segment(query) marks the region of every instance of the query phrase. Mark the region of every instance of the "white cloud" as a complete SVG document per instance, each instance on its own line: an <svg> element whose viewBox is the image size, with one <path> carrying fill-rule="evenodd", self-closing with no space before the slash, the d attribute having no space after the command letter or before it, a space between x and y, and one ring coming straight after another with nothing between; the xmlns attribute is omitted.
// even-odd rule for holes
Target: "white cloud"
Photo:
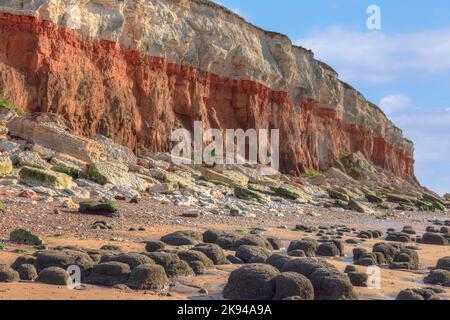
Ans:
<svg viewBox="0 0 450 320"><path fill-rule="evenodd" d="M397 94L395 95L391 95L384 97L380 100L379 105L382 109L387 115L391 115L396 113L400 111L403 111L407 109L411 106L411 100L408 96L401 94Z"/></svg>
<svg viewBox="0 0 450 320"><path fill-rule="evenodd" d="M360 80L374 82L386 82L395 79L397 71L417 71L431 73L450 71L450 29L446 29L413 33L393 34L386 34L382 32L357 32L336 26L313 33L310 37L299 39L296 43L301 46L311 49L315 52L317 58L325 61L337 69L343 79L347 81L353 80Z"/></svg>

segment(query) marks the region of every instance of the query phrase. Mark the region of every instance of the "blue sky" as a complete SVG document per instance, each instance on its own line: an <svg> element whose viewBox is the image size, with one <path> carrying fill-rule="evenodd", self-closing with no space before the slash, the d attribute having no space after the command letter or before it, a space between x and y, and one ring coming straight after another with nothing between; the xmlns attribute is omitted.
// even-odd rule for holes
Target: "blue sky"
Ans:
<svg viewBox="0 0 450 320"><path fill-rule="evenodd" d="M313 0L309 1L301 0L221 0L216 1L238 13L250 22L268 30L280 32L289 36L295 43L313 50L317 58L322 60L334 67L343 79L351 84L365 95L367 99L379 105L393 121L415 143L416 175L422 184L442 194L450 191L450 1L446 0L409 1L391 0ZM366 22L369 16L366 12L369 5L378 5L381 10L381 30L377 31L368 30Z"/></svg>

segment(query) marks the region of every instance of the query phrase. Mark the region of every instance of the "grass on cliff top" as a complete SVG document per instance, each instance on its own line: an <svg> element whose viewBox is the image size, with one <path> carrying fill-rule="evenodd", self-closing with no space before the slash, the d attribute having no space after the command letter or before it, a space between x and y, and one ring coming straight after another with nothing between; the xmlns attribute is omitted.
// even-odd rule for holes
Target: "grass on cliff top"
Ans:
<svg viewBox="0 0 450 320"><path fill-rule="evenodd" d="M8 99L0 98L0 108L3 108L8 110L14 113L19 116L25 116L26 114L21 108L15 105L10 101Z"/></svg>
<svg viewBox="0 0 450 320"><path fill-rule="evenodd" d="M232 14L233 12L229 9L218 4L212 1L208 0L190 0L193 2L199 5L207 6L213 8L221 9L222 10L226 13Z"/></svg>

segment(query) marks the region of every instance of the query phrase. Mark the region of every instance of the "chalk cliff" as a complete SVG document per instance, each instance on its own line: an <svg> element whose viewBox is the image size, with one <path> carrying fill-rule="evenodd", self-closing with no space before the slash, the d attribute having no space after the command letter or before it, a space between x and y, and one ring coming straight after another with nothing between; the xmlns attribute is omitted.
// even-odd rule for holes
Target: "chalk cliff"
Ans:
<svg viewBox="0 0 450 320"><path fill-rule="evenodd" d="M413 145L379 108L369 102L356 90L339 80L338 75L331 67L315 59L312 52L292 44L287 36L259 29L225 9L204 0L2 0L0 4L0 96L5 96L28 112L50 112L63 115L77 133L92 137L98 132L132 148L167 151L171 148L170 135L173 129L181 127L192 128L194 120L202 120L206 128L280 128L281 162L284 171L326 170L344 153L360 151L376 165L397 176L414 181Z"/></svg>

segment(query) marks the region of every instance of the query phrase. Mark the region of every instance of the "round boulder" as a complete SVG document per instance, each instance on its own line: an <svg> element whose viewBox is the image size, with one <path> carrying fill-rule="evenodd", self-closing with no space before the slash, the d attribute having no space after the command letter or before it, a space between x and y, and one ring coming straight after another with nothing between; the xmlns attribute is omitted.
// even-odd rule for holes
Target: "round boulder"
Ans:
<svg viewBox="0 0 450 320"><path fill-rule="evenodd" d="M136 267L132 270L126 283L127 286L133 289L140 290L157 290L155 291L167 290L169 286L169 281L163 267L158 265L150 264L143 264Z"/></svg>
<svg viewBox="0 0 450 320"><path fill-rule="evenodd" d="M99 264L94 267L89 277L89 282L95 284L107 286L114 286L118 284L124 284L128 279L131 270L129 265L121 262L112 261Z"/></svg>
<svg viewBox="0 0 450 320"><path fill-rule="evenodd" d="M319 247L319 243L316 240L312 239L305 239L297 241L292 241L289 246L287 250L288 252L296 250L303 250L307 257L314 257L316 254L317 248Z"/></svg>
<svg viewBox="0 0 450 320"><path fill-rule="evenodd" d="M436 245L446 246L449 245L449 241L443 236L438 234L432 233L425 233L422 237L421 243L425 244Z"/></svg>
<svg viewBox="0 0 450 320"><path fill-rule="evenodd" d="M248 245L241 245L236 252L236 257L237 257L242 260L246 263L263 263L268 259L270 255L269 251L261 247L254 246Z"/></svg>
<svg viewBox="0 0 450 320"><path fill-rule="evenodd" d="M20 280L20 277L18 272L12 268L6 265L0 265L0 283L2 282L4 283L15 282Z"/></svg>
<svg viewBox="0 0 450 320"><path fill-rule="evenodd" d="M164 269L166 273L170 278L186 276L192 275L194 273L189 264L184 261L180 260L180 259L176 254L164 252L156 252L152 253L148 253L147 256L151 258L156 264L161 265Z"/></svg>
<svg viewBox="0 0 450 320"><path fill-rule="evenodd" d="M278 253L274 253L276 254L273 254L267 259L265 263L270 265L276 268L280 271L282 270L284 266L288 261L292 260L292 258L284 254Z"/></svg>
<svg viewBox="0 0 450 320"><path fill-rule="evenodd" d="M133 269L138 266L144 264L154 264L154 261L148 257L144 255L136 253L128 253L126 254L125 253L121 254L112 256L108 255L103 256L101 260L101 263L113 261L118 262L124 263L129 265L131 269Z"/></svg>
<svg viewBox="0 0 450 320"><path fill-rule="evenodd" d="M160 241L148 241L146 242L146 246L145 248L146 252L155 252L159 250L163 250L165 247L165 246L164 242Z"/></svg>
<svg viewBox="0 0 450 320"><path fill-rule="evenodd" d="M319 268L314 271L311 275L310 279L313 285L315 294L315 300L358 300L357 296L349 279L345 274L339 272L338 270L329 268Z"/></svg>
<svg viewBox="0 0 450 320"><path fill-rule="evenodd" d="M227 283L224 289L223 294L224 298L228 300L271 300L275 293L275 283L274 278L280 273L277 269L269 265L263 264L250 264L233 271L230 275Z"/></svg>
<svg viewBox="0 0 450 320"><path fill-rule="evenodd" d="M177 231L164 236L161 239L161 241L169 245L178 246L191 245L195 245L202 241L204 236L200 233L195 231L189 230L187 231Z"/></svg>
<svg viewBox="0 0 450 320"><path fill-rule="evenodd" d="M368 277L367 273L359 272L348 272L347 275L352 285L358 287L366 287L367 285Z"/></svg>
<svg viewBox="0 0 450 320"><path fill-rule="evenodd" d="M450 256L446 256L448 257L444 257L438 260L437 264L436 269L441 269L445 270L450 271Z"/></svg>
<svg viewBox="0 0 450 320"><path fill-rule="evenodd" d="M203 253L210 259L213 261L214 265L223 265L227 263L226 256L222 248L215 244L201 244L196 246L191 250L199 251Z"/></svg>
<svg viewBox="0 0 450 320"><path fill-rule="evenodd" d="M333 265L322 259L314 258L299 258L297 259L293 259L287 262L282 269L282 272L295 272L303 275L308 278L310 278L313 272L317 269L321 268L325 268L336 269Z"/></svg>
<svg viewBox="0 0 450 320"><path fill-rule="evenodd" d="M33 281L38 277L37 272L34 266L35 265L27 264L21 264L17 269L17 273L18 271L21 280L28 281Z"/></svg>
<svg viewBox="0 0 450 320"><path fill-rule="evenodd" d="M336 245L332 242L327 242L319 245L319 246L316 253L319 256L332 257L339 256L340 254L339 250Z"/></svg>
<svg viewBox="0 0 450 320"><path fill-rule="evenodd" d="M450 281L450 271L446 270L442 270L436 269L431 271L429 275L424 278L424 283L434 285L441 285L449 281Z"/></svg>
<svg viewBox="0 0 450 320"><path fill-rule="evenodd" d="M39 274L36 280L38 282L46 284L55 285L61 285L59 286L67 285L69 282L70 276L68 272L64 269L56 267L48 267L39 272Z"/></svg>
<svg viewBox="0 0 450 320"><path fill-rule="evenodd" d="M297 273L289 272L291 273L283 273L275 277L275 285L276 289L275 291L274 300L282 300L291 297L299 297L299 300L314 300L314 290L312 285L309 279L302 275Z"/></svg>

